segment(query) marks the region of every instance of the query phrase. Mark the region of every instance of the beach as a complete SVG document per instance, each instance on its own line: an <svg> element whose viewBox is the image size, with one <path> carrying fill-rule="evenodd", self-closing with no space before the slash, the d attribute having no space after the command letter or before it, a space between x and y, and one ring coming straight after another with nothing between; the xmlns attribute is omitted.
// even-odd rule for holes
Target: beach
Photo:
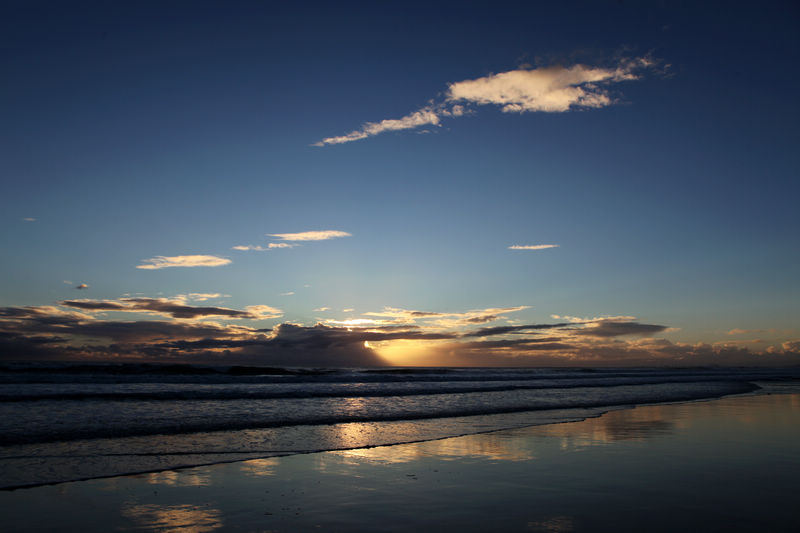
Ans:
<svg viewBox="0 0 800 533"><path fill-rule="evenodd" d="M611 411L587 420L484 433L409 444L303 454L36 487L0 492L0 503L5 531L384 531L438 530L448 531L796 531L800 523L796 511L800 498L795 486L800 472L800 394L739 395L708 401L642 406Z"/></svg>

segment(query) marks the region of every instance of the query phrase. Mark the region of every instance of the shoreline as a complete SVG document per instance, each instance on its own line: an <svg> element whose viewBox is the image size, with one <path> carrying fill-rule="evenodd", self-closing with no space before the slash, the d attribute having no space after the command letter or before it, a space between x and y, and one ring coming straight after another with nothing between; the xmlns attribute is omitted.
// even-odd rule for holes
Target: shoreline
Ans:
<svg viewBox="0 0 800 533"><path fill-rule="evenodd" d="M642 516L654 513L666 522L649 524L651 530L673 530L690 524L711 527L710 516L723 521L715 526L741 531L791 531L800 521L784 511L800 504L793 487L800 470L794 447L800 435L800 394L789 394L750 394L612 410L596 418L412 443L291 455L42 486L0 493L0 505L12 531L33 531L51 528L61 516L71 519L60 527L98 529L96 520L102 516L103 529L154 530L187 527L196 531L231 530L305 531L321 526L337 531L401 531L440 522L467 531L481 531L492 525L496 530L572 531L607 529L597 523L623 531L644 527ZM38 516L31 510L40 505L53 511L52 516ZM390 523L374 522L389 511L398 519ZM747 518L760 516L758 524Z"/></svg>
<svg viewBox="0 0 800 533"><path fill-rule="evenodd" d="M461 417L444 417L404 420L403 422L411 425L433 423L442 419L463 419L469 422L491 417L506 417L529 414L544 416L535 422L514 424L483 430L474 429L461 433L364 446L339 447L315 450L294 450L287 452L263 451L220 451L204 454L200 452L166 453L145 453L125 452L91 455L84 457L131 457L138 456L169 457L210 455L209 456L237 455L232 459L218 459L181 465L171 465L166 467L118 472L101 475L94 475L54 481L31 483L0 487L0 493L11 491L32 489L69 483L157 473L167 471L176 471L199 467L210 467L252 460L312 454L424 443L446 439L472 436L512 430L585 421L589 419L602 417L611 412L635 409L640 407L714 401L726 398L755 395L784 394L791 394L792 390L787 391L775 390L771 382L748 382L753 388L747 391L717 396L648 403L610 405L582 408L523 410L516 412L485 415L473 415ZM37 454L37 458L49 459L82 457L78 455L62 454L50 456ZM548 414L563 413L567 414L556 414L554 420L547 419ZM79 440L67 443L68 446L83 442ZM349 425L350 421L332 425ZM190 436L191 433L170 436Z"/></svg>

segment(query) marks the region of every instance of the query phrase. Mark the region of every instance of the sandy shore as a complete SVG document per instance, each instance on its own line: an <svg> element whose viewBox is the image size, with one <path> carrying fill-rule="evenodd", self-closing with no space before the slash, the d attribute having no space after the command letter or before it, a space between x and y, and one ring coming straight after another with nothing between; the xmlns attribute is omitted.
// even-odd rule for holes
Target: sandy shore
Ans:
<svg viewBox="0 0 800 533"><path fill-rule="evenodd" d="M611 412L597 419L413 444L255 460L207 467L70 483L0 493L3 531L297 531L773 531L797 531L800 527L798 479L800 474L800 394L737 397L705 402L644 407Z"/></svg>

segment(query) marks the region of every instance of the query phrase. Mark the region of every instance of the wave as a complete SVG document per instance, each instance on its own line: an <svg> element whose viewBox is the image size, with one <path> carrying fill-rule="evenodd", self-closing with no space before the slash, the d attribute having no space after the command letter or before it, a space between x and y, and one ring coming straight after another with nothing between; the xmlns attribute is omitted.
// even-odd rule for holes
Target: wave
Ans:
<svg viewBox="0 0 800 533"><path fill-rule="evenodd" d="M364 386L317 390L307 388L290 390L261 390L250 388L228 388L150 391L100 391L90 390L53 392L49 391L36 392L0 393L0 402L75 401L185 401L208 400L262 400L295 399L356 398L378 398L498 392L559 389L596 388L626 385L662 385L672 383L702 383L730 381L730 375L713 376L679 376L671 378L663 376L651 379L636 377L605 377L592 381L586 380L563 382L556 380L545 380L532 384L477 384L469 386L454 386L447 383L439 383L432 387L429 383L412 388L400 388L383 385L369 388Z"/></svg>
<svg viewBox="0 0 800 533"><path fill-rule="evenodd" d="M363 409L357 414L339 413L335 408L325 415L321 406L291 414L270 412L261 416L249 411L247 417L224 417L217 420L190 421L176 417L171 420L130 420L126 425L112 424L88 428L78 427L67 429L52 427L45 431L7 432L0 433L0 445L6 446L91 439L233 431L307 425L328 425L346 423L376 423L488 415L559 409L580 409L695 400L751 392L759 389L759 385L743 382L694 382L693 386L677 389L669 382L669 388L650 385L607 387L600 395L555 395L532 398L513 399L513 403L499 404L477 402L467 405L457 402L449 406L437 405L413 409L404 408L390 409Z"/></svg>

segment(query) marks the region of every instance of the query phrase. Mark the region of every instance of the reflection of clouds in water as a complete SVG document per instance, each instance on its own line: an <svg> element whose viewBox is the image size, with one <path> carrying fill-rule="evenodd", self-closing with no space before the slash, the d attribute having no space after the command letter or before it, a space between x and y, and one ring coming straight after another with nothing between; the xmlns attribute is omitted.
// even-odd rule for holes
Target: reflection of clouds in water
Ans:
<svg viewBox="0 0 800 533"><path fill-rule="evenodd" d="M146 483L156 485L181 486L206 486L211 483L209 472L200 470L180 471L171 471L166 471L144 474L143 477Z"/></svg>
<svg viewBox="0 0 800 533"><path fill-rule="evenodd" d="M749 397L747 402L737 402L735 398L695 402L678 406L682 409L682 416L678 419L681 427L685 427L698 423L697 419L703 418L703 424L712 424L721 420L720 409L725 409L726 418L731 418L742 424L753 425L763 425L792 423L792 411L800 410L800 395L794 394L769 394ZM688 408L692 408L689 413Z"/></svg>
<svg viewBox="0 0 800 533"><path fill-rule="evenodd" d="M559 533L564 533L574 531L575 527L572 518L565 516L555 516L536 521L528 522L527 527L528 530L536 532Z"/></svg>
<svg viewBox="0 0 800 533"><path fill-rule="evenodd" d="M240 464L240 471L246 475L258 477L270 476L274 476L274 467L278 465L281 459L276 458L264 458L262 459L258 459L246 461Z"/></svg>
<svg viewBox="0 0 800 533"><path fill-rule="evenodd" d="M538 427L533 430L540 435L560 437L562 449L570 449L581 448L621 441L644 441L652 437L666 435L675 431L676 426L673 420L667 420L663 412L663 407L655 406L641 408L620 410L607 413L600 417L588 419L581 422L559 424Z"/></svg>
<svg viewBox="0 0 800 533"><path fill-rule="evenodd" d="M442 460L456 460L466 458L477 458L501 461L522 461L534 459L534 453L518 439L508 439L499 434L483 434L485 435L459 437L414 444L376 447L333 452L332 455L348 463L353 464L360 462L405 463L428 457L436 458Z"/></svg>
<svg viewBox="0 0 800 533"><path fill-rule="evenodd" d="M165 506L152 504L150 505L129 505L123 508L122 512L123 516L135 522L140 527L155 530L166 533L189 531L193 533L209 532L223 527L221 513L218 509L201 508L191 505L185 505Z"/></svg>

